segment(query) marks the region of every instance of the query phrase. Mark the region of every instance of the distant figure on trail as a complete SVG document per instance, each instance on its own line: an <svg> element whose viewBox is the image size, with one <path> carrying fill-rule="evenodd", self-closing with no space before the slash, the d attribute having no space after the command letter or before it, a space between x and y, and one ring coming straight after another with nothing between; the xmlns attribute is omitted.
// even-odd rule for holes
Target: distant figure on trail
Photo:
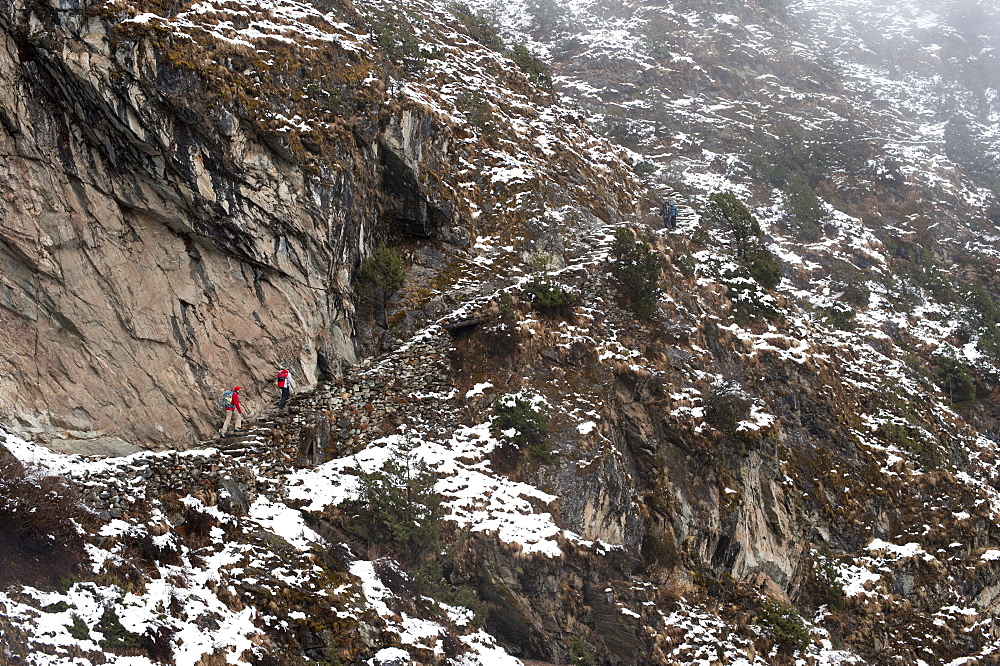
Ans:
<svg viewBox="0 0 1000 666"><path fill-rule="evenodd" d="M661 213L663 220L664 228L672 230L676 229L676 225L678 212L678 208L673 201L662 204Z"/></svg>
<svg viewBox="0 0 1000 666"><path fill-rule="evenodd" d="M291 391L294 387L294 381L287 367L282 367L276 378L276 384L281 392L280 399L277 406L280 410L284 408L290 396Z"/></svg>
<svg viewBox="0 0 1000 666"><path fill-rule="evenodd" d="M242 387L236 386L230 391L226 391L223 395L221 402L226 412L225 420L220 431L220 435L224 437L232 419L234 413L236 414L234 428L234 432L241 430L243 413L239 400L239 392Z"/></svg>

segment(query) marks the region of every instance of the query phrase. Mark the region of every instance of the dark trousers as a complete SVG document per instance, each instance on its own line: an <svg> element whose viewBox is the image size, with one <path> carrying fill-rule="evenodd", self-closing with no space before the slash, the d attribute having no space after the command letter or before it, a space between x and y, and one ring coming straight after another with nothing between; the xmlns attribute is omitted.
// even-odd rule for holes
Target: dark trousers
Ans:
<svg viewBox="0 0 1000 666"><path fill-rule="evenodd" d="M664 217L664 224L665 228L670 229L676 229L676 224L677 216L669 215Z"/></svg>
<svg viewBox="0 0 1000 666"><path fill-rule="evenodd" d="M285 405L290 396L290 390L287 386L285 387L280 387L281 394L280 399L278 405L279 408L284 408Z"/></svg>

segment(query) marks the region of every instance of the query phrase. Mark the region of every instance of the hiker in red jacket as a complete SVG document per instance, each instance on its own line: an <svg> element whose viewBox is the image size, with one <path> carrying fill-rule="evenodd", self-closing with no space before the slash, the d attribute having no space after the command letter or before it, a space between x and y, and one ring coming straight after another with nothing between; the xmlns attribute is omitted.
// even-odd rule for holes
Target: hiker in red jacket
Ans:
<svg viewBox="0 0 1000 666"><path fill-rule="evenodd" d="M289 398L291 390L294 386L294 381L290 374L288 368L283 367L278 374L276 378L276 384L281 392L278 408L283 410Z"/></svg>
<svg viewBox="0 0 1000 666"><path fill-rule="evenodd" d="M231 391L227 391L224 397L226 416L224 423L220 431L220 436L224 436L229 426L234 413L236 414L234 428L234 432L239 431L242 425L243 412L239 400L239 392L242 387L236 386Z"/></svg>

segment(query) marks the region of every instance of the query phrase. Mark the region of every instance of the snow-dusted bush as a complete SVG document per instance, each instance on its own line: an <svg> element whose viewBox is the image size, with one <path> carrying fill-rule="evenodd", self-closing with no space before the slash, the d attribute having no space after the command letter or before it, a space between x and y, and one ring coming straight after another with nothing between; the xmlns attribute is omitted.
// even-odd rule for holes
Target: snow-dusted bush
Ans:
<svg viewBox="0 0 1000 666"><path fill-rule="evenodd" d="M455 105L457 109L471 126L476 129L481 136L495 138L500 135L500 131L493 105L487 97L477 90L463 92L455 98Z"/></svg>
<svg viewBox="0 0 1000 666"><path fill-rule="evenodd" d="M448 9L453 14L462 22L468 32L470 37L489 49L499 52L503 51L505 47L497 25L491 17L481 12L475 12L468 4L461 2L454 2L449 4Z"/></svg>
<svg viewBox="0 0 1000 666"><path fill-rule="evenodd" d="M761 623L769 632L776 643L784 649L793 651L805 649L809 645L810 634L799 612L795 607L773 600L769 600L763 604L760 610Z"/></svg>
<svg viewBox="0 0 1000 666"><path fill-rule="evenodd" d="M976 385L975 378L968 364L959 359L957 355L952 352L935 355L933 362L936 371L934 381L948 397L952 403L959 403L971 401L976 398Z"/></svg>
<svg viewBox="0 0 1000 666"><path fill-rule="evenodd" d="M740 260L741 265L745 267L750 275L763 289L768 290L774 289L780 282L783 276L783 270L776 256L760 244L745 250Z"/></svg>
<svg viewBox="0 0 1000 666"><path fill-rule="evenodd" d="M566 317L572 314L572 307L577 301L577 296L562 285L552 280L548 274L534 276L524 287L525 291L530 297L533 308L540 313L548 315L559 315Z"/></svg>
<svg viewBox="0 0 1000 666"><path fill-rule="evenodd" d="M909 422L894 421L881 424L876 431L877 435L886 442L912 455L919 465L927 469L937 468L943 460L943 454L935 441L926 436L926 432L920 427Z"/></svg>
<svg viewBox="0 0 1000 666"><path fill-rule="evenodd" d="M737 261L761 287L767 290L775 288L782 279L783 271L777 258L764 246L762 230L759 223L747 207L732 194L728 192L719 192L711 195L702 216L710 226L728 232L732 238Z"/></svg>
<svg viewBox="0 0 1000 666"><path fill-rule="evenodd" d="M545 62L523 44L517 44L510 50L509 55L514 62L535 86L543 90L551 91L553 85L551 72Z"/></svg>
<svg viewBox="0 0 1000 666"><path fill-rule="evenodd" d="M404 65L411 71L418 71L427 65L421 48L422 43L418 36L417 29L412 25L411 20L405 11L394 11L371 8L365 19L369 30L382 50L394 60Z"/></svg>
<svg viewBox="0 0 1000 666"><path fill-rule="evenodd" d="M824 547L822 552L818 553L813 562L813 579L811 585L811 590L815 603L826 606L831 610L838 611L844 610L846 603L846 594L842 582L838 573L837 564L828 547Z"/></svg>
<svg viewBox="0 0 1000 666"><path fill-rule="evenodd" d="M856 314L854 310L848 306L838 302L831 303L831 305L819 308L818 310L826 324L836 329L846 331L850 331L855 329L857 324L854 319Z"/></svg>
<svg viewBox="0 0 1000 666"><path fill-rule="evenodd" d="M494 462L503 468L515 466L521 452L525 452L545 463L551 462L556 456L548 440L549 432L549 416L524 396L503 396L495 404L496 415L491 422L490 430L494 437L505 443L494 452Z"/></svg>
<svg viewBox="0 0 1000 666"><path fill-rule="evenodd" d="M978 332L977 348L995 363L1000 364L1000 306L981 282L977 280L967 287L964 294L965 302L971 311L970 321L971 327Z"/></svg>
<svg viewBox="0 0 1000 666"><path fill-rule="evenodd" d="M832 291L841 293L840 297L848 304L861 307L868 304L871 292L868 283L868 276L862 271L848 261L840 260L834 260L831 267L831 278L830 287Z"/></svg>
<svg viewBox="0 0 1000 666"><path fill-rule="evenodd" d="M387 547L398 557L410 564L418 564L426 554L435 552L440 542L442 517L441 496L433 490L437 479L425 461L416 457L411 451L404 449L389 458L380 469L359 473L360 491L355 514L355 524L360 530L360 535L372 543Z"/></svg>
<svg viewBox="0 0 1000 666"><path fill-rule="evenodd" d="M791 177L783 190L785 197L786 223L802 241L813 242L819 240L822 234L822 225L827 217L827 213L819 199L814 192L805 176L799 172L795 172Z"/></svg>

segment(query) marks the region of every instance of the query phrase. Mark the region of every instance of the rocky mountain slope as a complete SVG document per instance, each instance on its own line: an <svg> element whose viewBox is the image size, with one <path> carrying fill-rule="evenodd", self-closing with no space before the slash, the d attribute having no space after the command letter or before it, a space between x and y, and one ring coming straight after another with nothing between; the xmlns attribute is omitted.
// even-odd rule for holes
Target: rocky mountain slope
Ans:
<svg viewBox="0 0 1000 666"><path fill-rule="evenodd" d="M995 8L914 3L670 4L520 3L246 3L53 5L16 2L2 6L3 217L6 455L1 461L0 663L652 664L993 664L997 650L997 319ZM380 313L351 277L380 244L402 256L407 282ZM246 433L205 441L218 422L217 394L234 381L245 386L255 413ZM307 385L286 414L267 408L267 377L283 362ZM681 204L678 229L663 230L657 208L667 198ZM125 444L157 450L119 458L78 454Z"/></svg>
<svg viewBox="0 0 1000 666"><path fill-rule="evenodd" d="M551 172L566 197L589 182L587 209L608 217L621 207L615 157L588 159L596 140L580 135L579 119L567 124L522 77L474 47L422 36L437 55L412 78L390 60L410 61L413 36L394 33L386 9L373 5L365 15L347 6L266 5L234 22L227 6L201 5L166 20L143 11L170 9L96 3L56 10L44 3L15 3L4 11L5 249L6 413L31 431L76 439L95 432L145 445L195 440L212 429L207 420L218 392L235 382L257 391L277 364L291 364L307 383L335 373L341 362L356 362L349 279L361 256L398 227L421 236L437 236L468 244L471 221L482 215L475 198L462 195L480 179L501 199L506 185ZM533 145L538 173L510 173L507 164L533 141L488 137L497 147L485 152L476 137L486 130L457 114L491 115L485 91L500 89L527 132L564 147L548 158L546 143ZM465 90L459 75L470 67L481 76L483 91ZM428 104L427 93L450 87L445 109ZM374 29L385 30L386 48L369 36Z"/></svg>

